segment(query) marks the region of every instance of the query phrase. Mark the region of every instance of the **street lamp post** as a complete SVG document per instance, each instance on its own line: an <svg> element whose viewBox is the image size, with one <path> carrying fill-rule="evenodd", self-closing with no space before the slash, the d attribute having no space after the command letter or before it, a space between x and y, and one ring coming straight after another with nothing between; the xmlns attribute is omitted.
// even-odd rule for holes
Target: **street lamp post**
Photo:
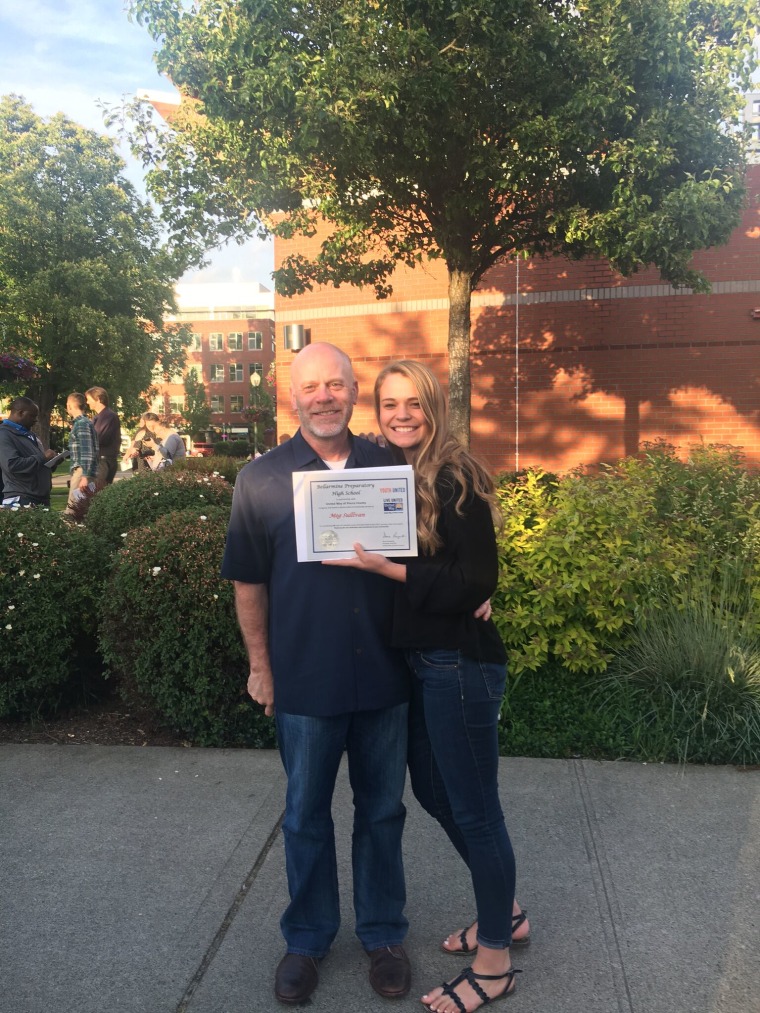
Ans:
<svg viewBox="0 0 760 1013"><path fill-rule="evenodd" d="M250 377L250 382L252 389L251 395L252 405L255 409L254 420L254 434L253 457L255 458L257 451L257 427L259 400L259 387L261 383L261 375L255 370Z"/></svg>

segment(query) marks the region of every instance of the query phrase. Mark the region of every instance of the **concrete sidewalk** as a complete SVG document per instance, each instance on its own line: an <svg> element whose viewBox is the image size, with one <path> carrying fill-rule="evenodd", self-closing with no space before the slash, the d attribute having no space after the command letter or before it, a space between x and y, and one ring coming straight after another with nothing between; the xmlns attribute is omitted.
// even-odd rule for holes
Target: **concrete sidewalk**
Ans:
<svg viewBox="0 0 760 1013"><path fill-rule="evenodd" d="M0 745L0 1013L254 1013L281 1009L272 996L273 969L284 950L277 923L287 898L280 822L285 780L276 752L125 747ZM502 796L518 860L519 898L530 910L533 944L513 956L522 971L509 1013L757 1013L760 1009L760 771L505 758L502 762ZM465 964L438 951L442 937L474 915L468 876L444 836L410 797L405 849L411 928L407 944L415 972L411 996L395 1004L376 997L367 981L368 962L353 934L350 889L350 791L343 771L335 801L344 923L332 952L322 964L320 985L310 1005L316 1011L382 1011L420 1008L416 999Z"/></svg>

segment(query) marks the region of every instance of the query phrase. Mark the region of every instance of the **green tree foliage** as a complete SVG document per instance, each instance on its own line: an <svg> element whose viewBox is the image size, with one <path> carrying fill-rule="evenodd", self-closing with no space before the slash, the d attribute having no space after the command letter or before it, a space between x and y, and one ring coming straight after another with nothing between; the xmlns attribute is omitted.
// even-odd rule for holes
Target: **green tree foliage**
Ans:
<svg viewBox="0 0 760 1013"><path fill-rule="evenodd" d="M150 385L152 371L157 362L166 374L182 366L188 339L184 328L164 327L164 314L173 307L173 284L184 266L160 241L158 220L148 204L141 202L123 172L124 165L111 140L78 126L60 114L43 120L19 96L5 96L0 105L0 352L12 349L28 357L39 367L39 377L29 382L26 392L40 404L42 432L46 433L51 410L70 392L97 383L106 387L112 397L135 398Z"/></svg>
<svg viewBox="0 0 760 1013"><path fill-rule="evenodd" d="M139 113L131 136L152 170L148 181L177 237L222 241L247 230L267 229L284 237L311 233L325 219L333 226L314 260L295 253L275 274L278 291L291 295L320 283L374 285L380 297L390 294L390 275L397 262L413 266L427 258L444 258L449 272L449 352L452 422L460 435L469 432L469 342L471 293L489 267L501 258L522 255L604 256L625 275L652 263L675 285L705 286L689 265L692 250L724 241L737 223L742 199L742 140L737 126L738 94L753 64L752 42L759 16L755 0L473 0L385 0L361 5L353 0L196 0L132 0L131 11L160 44L159 63L189 100L168 131L150 130L150 117Z"/></svg>
<svg viewBox="0 0 760 1013"><path fill-rule="evenodd" d="M206 388L199 376L197 368L193 367L188 371L184 381L185 399L185 408L183 414L192 437L207 430L210 424L211 416L211 409L206 397Z"/></svg>

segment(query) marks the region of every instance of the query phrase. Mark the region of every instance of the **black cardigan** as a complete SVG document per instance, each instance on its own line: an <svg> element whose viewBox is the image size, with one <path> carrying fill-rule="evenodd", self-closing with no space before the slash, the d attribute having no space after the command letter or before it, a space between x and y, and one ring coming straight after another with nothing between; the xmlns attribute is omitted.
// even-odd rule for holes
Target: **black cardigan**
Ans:
<svg viewBox="0 0 760 1013"><path fill-rule="evenodd" d="M400 648L422 649L426 648L457 649L473 659L503 663L507 660L504 646L493 622L474 619L473 613L495 590L498 578L498 558L495 534L489 506L484 500L470 492L463 505L461 515L454 509L462 487L444 470L437 478L436 489L441 502L441 510L436 529L443 542L442 548L432 555L421 555L402 560L407 565L407 582L398 585L395 600L393 632L393 645Z"/></svg>

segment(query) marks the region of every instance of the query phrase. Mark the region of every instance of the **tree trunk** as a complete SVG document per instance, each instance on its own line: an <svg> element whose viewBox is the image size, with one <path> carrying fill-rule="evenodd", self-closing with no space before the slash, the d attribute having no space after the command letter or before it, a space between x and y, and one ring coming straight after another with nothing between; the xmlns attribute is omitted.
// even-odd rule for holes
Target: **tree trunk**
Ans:
<svg viewBox="0 0 760 1013"><path fill-rule="evenodd" d="M41 441L47 449L50 445L50 424L51 414L55 404L55 395L51 387L43 383L37 382L30 386L28 396L37 403L39 410L38 420L34 428Z"/></svg>
<svg viewBox="0 0 760 1013"><path fill-rule="evenodd" d="M449 401L450 423L452 431L469 447L470 437L470 398L471 390L470 367L470 340L472 277L470 273L450 268L448 289L449 301L449 320L448 343L449 369Z"/></svg>

